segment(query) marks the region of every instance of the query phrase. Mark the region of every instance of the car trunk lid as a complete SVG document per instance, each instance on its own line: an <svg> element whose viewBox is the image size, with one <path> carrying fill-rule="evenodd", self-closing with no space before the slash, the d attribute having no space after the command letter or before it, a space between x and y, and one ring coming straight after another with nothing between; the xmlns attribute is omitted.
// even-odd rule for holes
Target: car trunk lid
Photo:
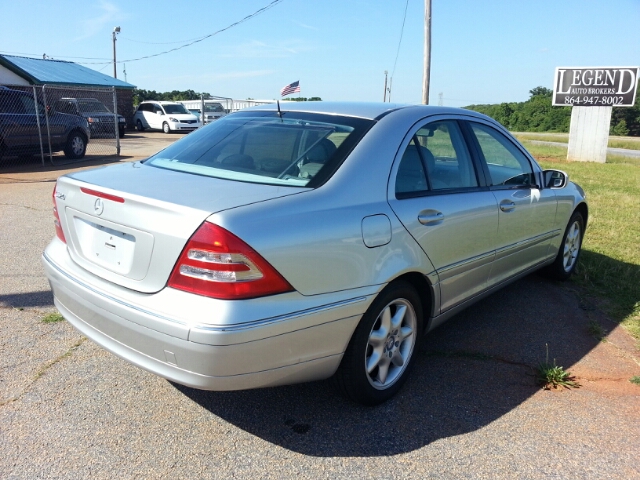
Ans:
<svg viewBox="0 0 640 480"><path fill-rule="evenodd" d="M122 286L145 293L156 292L165 286L174 265L187 241L196 230L210 215L225 210L301 192L305 188L287 187L244 183L166 170L137 163L129 163L108 168L75 173L59 178L56 190L56 201L70 256L79 265L97 276Z"/></svg>

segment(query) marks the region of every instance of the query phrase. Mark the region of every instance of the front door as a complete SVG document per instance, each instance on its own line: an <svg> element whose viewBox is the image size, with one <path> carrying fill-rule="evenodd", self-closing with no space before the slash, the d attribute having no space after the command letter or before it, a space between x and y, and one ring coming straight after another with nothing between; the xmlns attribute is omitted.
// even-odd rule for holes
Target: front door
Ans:
<svg viewBox="0 0 640 480"><path fill-rule="evenodd" d="M550 239L559 232L553 230L557 205L556 196L551 189L542 189L528 159L512 141L491 126L474 122L469 122L481 154L487 167L490 186L499 208L499 226L495 261L491 273L490 284L498 283L546 259Z"/></svg>

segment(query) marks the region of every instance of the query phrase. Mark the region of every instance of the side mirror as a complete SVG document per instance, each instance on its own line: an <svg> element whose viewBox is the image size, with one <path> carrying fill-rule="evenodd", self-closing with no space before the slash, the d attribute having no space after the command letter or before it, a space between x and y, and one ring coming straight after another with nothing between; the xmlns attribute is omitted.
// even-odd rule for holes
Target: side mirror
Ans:
<svg viewBox="0 0 640 480"><path fill-rule="evenodd" d="M156 114L161 116L165 114L160 110L159 110L155 112L157 113Z"/></svg>
<svg viewBox="0 0 640 480"><path fill-rule="evenodd" d="M544 178L544 184L546 188L557 189L562 189L568 184L569 178L568 174L562 171L558 170L546 170L543 172Z"/></svg>

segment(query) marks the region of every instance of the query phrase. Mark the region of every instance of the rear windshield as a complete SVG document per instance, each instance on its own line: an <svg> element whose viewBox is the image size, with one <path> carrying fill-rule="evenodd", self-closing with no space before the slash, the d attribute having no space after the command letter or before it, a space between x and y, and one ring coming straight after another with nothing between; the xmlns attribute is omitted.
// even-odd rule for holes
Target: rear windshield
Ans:
<svg viewBox="0 0 640 480"><path fill-rule="evenodd" d="M147 160L146 165L214 177L255 183L313 187L323 182L334 173L348 154L371 126L374 121L350 117L292 112L283 112L281 117L277 112L246 111L232 114L194 132Z"/></svg>

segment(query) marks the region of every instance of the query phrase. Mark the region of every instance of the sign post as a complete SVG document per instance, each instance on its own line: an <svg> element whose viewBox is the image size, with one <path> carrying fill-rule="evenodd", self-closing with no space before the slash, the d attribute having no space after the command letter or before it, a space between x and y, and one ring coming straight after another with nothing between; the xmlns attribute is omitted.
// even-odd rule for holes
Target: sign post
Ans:
<svg viewBox="0 0 640 480"><path fill-rule="evenodd" d="M557 67L555 73L553 99L553 106L572 106L572 110L567 159L571 161L588 161L606 163L606 156L612 107L632 107L635 101L639 72L639 67Z"/></svg>

